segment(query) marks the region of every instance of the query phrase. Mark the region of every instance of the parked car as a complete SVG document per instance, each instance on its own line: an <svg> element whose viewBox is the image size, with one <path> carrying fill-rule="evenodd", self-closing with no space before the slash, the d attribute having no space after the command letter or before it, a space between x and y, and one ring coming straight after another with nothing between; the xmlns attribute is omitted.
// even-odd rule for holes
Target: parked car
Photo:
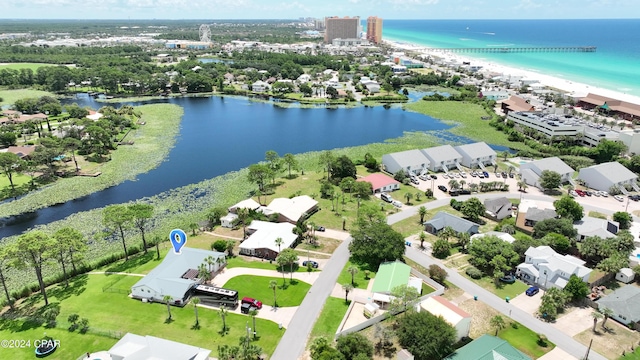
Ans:
<svg viewBox="0 0 640 360"><path fill-rule="evenodd" d="M471 191L468 189L462 189L457 192L461 195L467 195L471 194Z"/></svg>
<svg viewBox="0 0 640 360"><path fill-rule="evenodd" d="M397 200L394 200L391 202L393 206L400 208L402 207L402 203L401 202Z"/></svg>
<svg viewBox="0 0 640 360"><path fill-rule="evenodd" d="M444 192L447 192L447 188L446 187L442 185L438 185L438 189L439 189Z"/></svg>
<svg viewBox="0 0 640 360"><path fill-rule="evenodd" d="M321 226L317 226L315 230L317 231L324 232L326 230L325 227Z"/></svg>
<svg viewBox="0 0 640 360"><path fill-rule="evenodd" d="M526 293L527 296L532 296L536 295L539 291L539 288L535 286L532 286L527 289L525 293Z"/></svg>
<svg viewBox="0 0 640 360"><path fill-rule="evenodd" d="M393 199L389 194L385 193L381 193L381 199L384 201L391 203L393 200Z"/></svg>
<svg viewBox="0 0 640 360"><path fill-rule="evenodd" d="M433 174L430 175L431 179L437 180L438 179L437 175Z"/></svg>
<svg viewBox="0 0 640 360"><path fill-rule="evenodd" d="M411 177L410 179L411 183L415 184L416 185L420 184L419 183L418 179L415 177Z"/></svg>
<svg viewBox="0 0 640 360"><path fill-rule="evenodd" d="M508 174L509 178L514 178L514 174L512 173L510 173Z"/></svg>
<svg viewBox="0 0 640 360"><path fill-rule="evenodd" d="M507 176L508 176L506 172L502 172L501 174L502 178L507 178Z"/></svg>
<svg viewBox="0 0 640 360"><path fill-rule="evenodd" d="M623 202L624 200L622 196L618 195L614 195L614 197L613 195L614 199L619 200L617 201Z"/></svg>
<svg viewBox="0 0 640 360"><path fill-rule="evenodd" d="M601 191L599 192L601 196L606 197L608 197L609 194L608 193L604 191Z"/></svg>
<svg viewBox="0 0 640 360"><path fill-rule="evenodd" d="M257 308L249 303L242 303L240 307L241 311L241 313L246 314L247 314L253 310L257 310Z"/></svg>
<svg viewBox="0 0 640 360"><path fill-rule="evenodd" d="M451 196L457 196L459 195L459 191L457 190L452 189L448 191L448 194Z"/></svg>
<svg viewBox="0 0 640 360"><path fill-rule="evenodd" d="M639 201L640 199L640 195L634 194L636 195L629 195L629 198L634 201Z"/></svg>
<svg viewBox="0 0 640 360"><path fill-rule="evenodd" d="M430 177L426 174L421 174L420 176L419 174L419 179L424 180L422 181L427 181Z"/></svg>
<svg viewBox="0 0 640 360"><path fill-rule="evenodd" d="M248 304L257 308L257 309L261 309L263 305L264 304L260 301L250 297L243 297L241 301L241 304Z"/></svg>
<svg viewBox="0 0 640 360"><path fill-rule="evenodd" d="M309 266L306 264L311 264L310 266L313 268L318 268L319 266L318 262L310 260L306 261L302 261L304 262L302 264L304 268L305 267Z"/></svg>
<svg viewBox="0 0 640 360"><path fill-rule="evenodd" d="M485 171L481 174L483 174L485 178L489 178L489 173Z"/></svg>

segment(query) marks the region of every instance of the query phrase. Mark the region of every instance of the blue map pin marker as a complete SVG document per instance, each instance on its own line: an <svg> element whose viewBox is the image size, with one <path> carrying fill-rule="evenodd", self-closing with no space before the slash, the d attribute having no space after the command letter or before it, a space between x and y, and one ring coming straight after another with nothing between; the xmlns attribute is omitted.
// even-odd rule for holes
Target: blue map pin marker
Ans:
<svg viewBox="0 0 640 360"><path fill-rule="evenodd" d="M173 246L174 252L177 256L181 254L181 248L186 244L187 240L187 236L185 232L183 230L179 229L175 229L170 232L170 236L169 237L171 242Z"/></svg>

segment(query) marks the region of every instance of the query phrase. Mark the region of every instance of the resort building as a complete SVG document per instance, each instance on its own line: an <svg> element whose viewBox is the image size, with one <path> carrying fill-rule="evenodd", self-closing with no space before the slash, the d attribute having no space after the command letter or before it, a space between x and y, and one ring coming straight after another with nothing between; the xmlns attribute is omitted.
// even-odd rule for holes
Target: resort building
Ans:
<svg viewBox="0 0 640 360"><path fill-rule="evenodd" d="M456 146L454 148L462 157L460 163L466 167L472 169L479 167L484 170L484 165L492 165L496 163L497 155L495 151L484 142L477 142L474 143Z"/></svg>
<svg viewBox="0 0 640 360"><path fill-rule="evenodd" d="M110 350L90 354L82 359L93 360L185 360L208 360L211 350L201 348L185 344L148 335L142 336L130 333L126 333Z"/></svg>
<svg viewBox="0 0 640 360"><path fill-rule="evenodd" d="M525 253L525 262L517 266L516 274L520 276L522 280L528 283L536 285L546 289L553 286L563 289L568 282L571 275L575 275L583 281L588 283L589 276L592 270L584 266L585 262L575 257L568 255L561 255L557 253L549 246L540 246L536 247L530 247Z"/></svg>
<svg viewBox="0 0 640 360"><path fill-rule="evenodd" d="M450 169L455 168L459 168L460 164L462 160L462 156L450 145L443 145L441 146L423 149L420 151L426 156L429 161L429 169L433 171L437 171L442 170L446 172Z"/></svg>
<svg viewBox="0 0 640 360"><path fill-rule="evenodd" d="M288 223L276 223L254 220L247 228L249 237L240 244L239 249L240 254L273 260L278 256L279 252L283 249L289 248L294 246L298 237L294 232L295 225ZM276 244L276 239L282 239L281 245Z"/></svg>
<svg viewBox="0 0 640 360"><path fill-rule="evenodd" d="M359 15L354 17L329 17L325 18L325 31L324 42L327 44L332 44L334 39L353 39L360 38L361 28Z"/></svg>
<svg viewBox="0 0 640 360"><path fill-rule="evenodd" d="M623 130L619 132L618 140L624 143L627 147L627 154L640 154L640 129L626 129L628 130Z"/></svg>
<svg viewBox="0 0 640 360"><path fill-rule="evenodd" d="M622 193L626 194L628 193L624 186L628 186L636 191L640 191L640 188L637 184L637 175L635 174L618 162L608 162L580 169L578 178L584 182L585 186L596 190L608 192L613 187L619 189Z"/></svg>
<svg viewBox="0 0 640 360"><path fill-rule="evenodd" d="M384 174L379 173L375 173L359 179L355 181L362 182L369 182L372 186L373 193L389 192L400 189L400 182Z"/></svg>
<svg viewBox="0 0 640 360"><path fill-rule="evenodd" d="M550 157L525 163L520 165L520 172L522 179L527 185L534 186L541 188L540 181L540 177L545 170L552 171L560 174L562 182L574 183L572 178L574 170L558 157Z"/></svg>
<svg viewBox="0 0 640 360"><path fill-rule="evenodd" d="M442 230L447 227L452 228L457 233L467 233L471 235L479 233L479 225L446 212L440 211L432 218L424 223L426 231L431 234L436 235Z"/></svg>
<svg viewBox="0 0 640 360"><path fill-rule="evenodd" d="M430 164L429 160L421 150L409 150L388 154L384 154L382 157L382 163L386 172L394 174L400 170L404 170L408 174L413 174L418 175L424 172L428 171L429 165Z"/></svg>
<svg viewBox="0 0 640 360"><path fill-rule="evenodd" d="M609 116L617 116L625 120L629 120L640 119L640 105L590 93L585 97L580 99L576 106L588 110L593 110L601 113L605 113Z"/></svg>
<svg viewBox="0 0 640 360"><path fill-rule="evenodd" d="M371 16L367 18L367 30L366 39L375 44L379 44L382 40L382 33L383 19L376 16Z"/></svg>
<svg viewBox="0 0 640 360"><path fill-rule="evenodd" d="M210 268L210 272L213 274L217 273L226 263L225 254L219 252L183 247L180 254L176 254L172 251L169 251L163 261L148 274L131 287L131 292L132 298L139 299L151 302L164 302L164 296L170 296L172 300L171 304L179 306L184 306L188 299L191 288L202 283L202 281L199 277L198 267L202 264L207 264ZM210 257L214 259L213 264L209 265L206 259Z"/></svg>
<svg viewBox="0 0 640 360"><path fill-rule="evenodd" d="M512 112L535 111L535 107L528 102L528 101L523 98L513 95L506 100L501 103L501 108L503 112L507 115Z"/></svg>
<svg viewBox="0 0 640 360"><path fill-rule="evenodd" d="M426 311L437 317L441 317L456 330L456 340L459 341L464 338L469 336L471 322L472 316L441 296L433 296L426 299L419 304L419 311Z"/></svg>

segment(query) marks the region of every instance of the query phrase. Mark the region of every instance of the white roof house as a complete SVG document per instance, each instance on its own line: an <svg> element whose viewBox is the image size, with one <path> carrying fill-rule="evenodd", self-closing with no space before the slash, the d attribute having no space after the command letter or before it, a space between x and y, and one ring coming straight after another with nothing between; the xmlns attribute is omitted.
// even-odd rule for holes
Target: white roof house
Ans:
<svg viewBox="0 0 640 360"><path fill-rule="evenodd" d="M554 171L561 175L562 182L569 182L572 178L574 170L558 157L551 157L537 160L520 165L520 172L525 183L529 185L539 187L539 178L544 170Z"/></svg>
<svg viewBox="0 0 640 360"><path fill-rule="evenodd" d="M402 169L407 173L412 173L419 174L429 169L429 160L421 150L414 149L405 151L382 155L382 163L387 172L394 174Z"/></svg>
<svg viewBox="0 0 640 360"><path fill-rule="evenodd" d="M207 262L204 260L210 256L215 259L222 258L222 264L215 262L212 266L212 272L217 272L222 265L226 262L225 254L219 252L183 247L180 254L176 254L172 251L168 252L164 260L143 278L131 287L133 298L144 299L161 302L166 295L171 296L175 305L184 305L189 295L189 290L194 286L202 282L198 277L198 267L202 264Z"/></svg>
<svg viewBox="0 0 640 360"><path fill-rule="evenodd" d="M601 191L606 191L607 193L612 186L622 187L626 184L628 184L635 188L639 187L636 184L637 176L632 172L621 164L617 162L608 162L580 169L578 178L584 181L587 187Z"/></svg>
<svg viewBox="0 0 640 360"><path fill-rule="evenodd" d="M454 148L462 157L461 164L469 168L475 168L479 166L478 163L482 163L484 165L490 165L494 164L497 158L496 152L484 142L478 142L474 143L456 146Z"/></svg>
<svg viewBox="0 0 640 360"><path fill-rule="evenodd" d="M515 238L511 235L507 233L495 231L490 231L490 232L475 234L470 237L470 241L472 242L477 239L487 236L495 236L506 242L511 243L515 242Z"/></svg>
<svg viewBox="0 0 640 360"><path fill-rule="evenodd" d="M525 262L517 266L516 274L520 275L523 281L537 285L543 288L548 288L554 286L563 289L567 283L571 275L576 275L586 283L592 270L584 266L585 262L575 257L568 255L561 255L557 253L549 246L539 246L537 247L530 247L525 253Z"/></svg>
<svg viewBox="0 0 640 360"><path fill-rule="evenodd" d="M457 166L462 160L462 156L450 145L443 145L436 147L422 149L423 154L428 158L430 163L429 167L431 171L436 171L440 170L444 168L449 169Z"/></svg>
<svg viewBox="0 0 640 360"><path fill-rule="evenodd" d="M252 85L252 91L255 92L263 92L268 91L271 87L269 84L263 81L260 80L255 82Z"/></svg>
<svg viewBox="0 0 640 360"><path fill-rule="evenodd" d="M117 360L208 360L211 350L201 348L173 341L151 336L142 336L130 333L126 333L108 352L109 357L104 359ZM92 359L98 359L98 357L89 357ZM95 356L99 354L93 354Z"/></svg>
<svg viewBox="0 0 640 360"><path fill-rule="evenodd" d="M579 221L574 222L573 226L578 231L577 240L582 242L586 237L597 236L604 238L610 238L615 237L619 230L619 223L611 220L597 218L586 216Z"/></svg>
<svg viewBox="0 0 640 360"><path fill-rule="evenodd" d="M469 335L472 316L444 298L440 296L433 296L428 298L420 303L420 311L426 311L435 316L441 316L444 320L455 328L457 335L457 340L470 336Z"/></svg>
<svg viewBox="0 0 640 360"><path fill-rule="evenodd" d="M290 198L277 198L271 201L271 203L266 207L271 211L278 213L281 217L281 221L286 221L291 223L295 223L302 218L308 216L317 211L318 202L309 196L305 195Z"/></svg>
<svg viewBox="0 0 640 360"><path fill-rule="evenodd" d="M251 198L250 198L243 200L228 208L228 211L232 213L237 213L238 208L239 209L244 209L255 210L259 209L261 205L257 202Z"/></svg>
<svg viewBox="0 0 640 360"><path fill-rule="evenodd" d="M264 258L275 259L281 250L293 246L296 241L298 236L292 232L296 225L288 223L275 223L255 220L250 223L247 229L250 234L249 237L240 244L240 254L260 257ZM278 246L275 242L277 238L281 238L283 243Z"/></svg>

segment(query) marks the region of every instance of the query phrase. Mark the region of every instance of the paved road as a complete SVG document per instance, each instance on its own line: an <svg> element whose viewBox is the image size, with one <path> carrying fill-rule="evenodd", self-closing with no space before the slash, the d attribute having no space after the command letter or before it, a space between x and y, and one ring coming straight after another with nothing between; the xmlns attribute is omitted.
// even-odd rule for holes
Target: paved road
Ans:
<svg viewBox="0 0 640 360"><path fill-rule="evenodd" d="M347 262L350 256L348 248L352 237L348 237L335 251L331 258L324 267L319 277L314 283L309 292L296 312L271 358L279 360L298 360L302 355L306 346L307 340L327 298L329 297L337 281L337 278Z"/></svg>

